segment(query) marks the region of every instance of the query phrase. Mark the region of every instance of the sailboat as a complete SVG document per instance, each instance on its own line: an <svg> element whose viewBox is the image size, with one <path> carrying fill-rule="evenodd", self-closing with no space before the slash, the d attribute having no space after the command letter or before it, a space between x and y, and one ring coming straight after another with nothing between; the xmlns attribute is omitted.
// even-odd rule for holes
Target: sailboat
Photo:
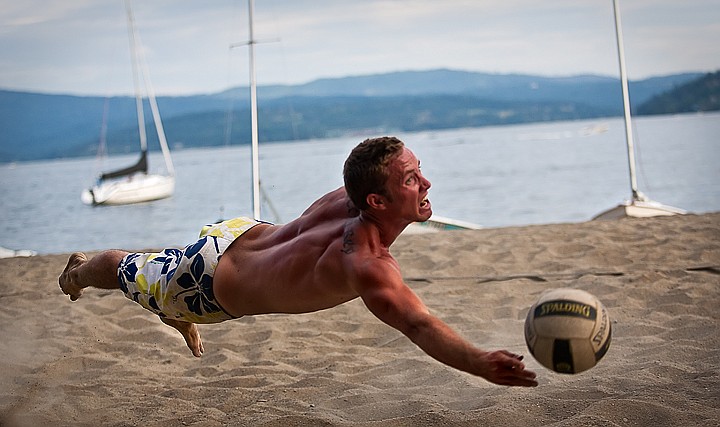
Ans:
<svg viewBox="0 0 720 427"><path fill-rule="evenodd" d="M94 186L81 192L81 200L87 205L118 205L145 202L166 198L173 194L175 185L174 169L155 96L150 79L148 69L143 57L135 26L130 1L126 0L125 4L128 24L137 115L140 144L140 159L133 165L117 170L100 174ZM140 89L140 72L144 83L167 172L166 174L148 174L148 153L143 106L143 96Z"/></svg>
<svg viewBox="0 0 720 427"><path fill-rule="evenodd" d="M613 0L613 9L615 21L616 38L621 79L623 102L626 142L628 153L628 160L632 198L614 207L595 216L592 220L610 220L628 217L635 217L639 218L661 216L669 216L688 213L685 210L665 205L651 200L638 190L635 168L636 165L634 147L627 75L625 64L622 29L618 4L618 0Z"/></svg>
<svg viewBox="0 0 720 427"><path fill-rule="evenodd" d="M247 42L231 44L231 48L248 45L249 49L249 69L251 112L251 133L252 137L251 144L252 190L252 197L253 215L255 219L261 219L261 196L265 199L277 219L279 216L263 189L260 182L259 165L258 111L257 102L257 85L256 81L254 47L259 42L254 38L253 23L254 0L248 0L249 32L249 38ZM404 232L411 234L434 232L445 230L458 230L481 229L479 225L434 215L425 222L411 224Z"/></svg>

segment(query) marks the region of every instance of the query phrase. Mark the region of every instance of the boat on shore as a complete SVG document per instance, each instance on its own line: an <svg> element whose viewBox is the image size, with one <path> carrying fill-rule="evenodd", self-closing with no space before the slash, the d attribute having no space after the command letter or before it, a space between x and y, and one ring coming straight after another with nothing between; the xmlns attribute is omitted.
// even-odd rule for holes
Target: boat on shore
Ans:
<svg viewBox="0 0 720 427"><path fill-rule="evenodd" d="M3 247L0 247L0 259L5 258L25 257L29 257L36 256L38 252L31 250L26 250L24 249L16 250Z"/></svg>
<svg viewBox="0 0 720 427"><path fill-rule="evenodd" d="M412 223L403 231L403 234L420 234L433 233L443 231L466 230L477 230L483 228L479 225L468 222L440 216L436 215L432 215L428 221Z"/></svg>
<svg viewBox="0 0 720 427"><path fill-rule="evenodd" d="M595 216L592 220L611 220L629 217L639 218L661 216L669 216L688 213L685 210L665 205L651 200L638 190L633 132L627 73L625 65L624 49L621 23L618 0L613 0L613 9L615 21L616 39L622 90L626 142L628 155L628 163L631 191L631 199L620 204Z"/></svg>

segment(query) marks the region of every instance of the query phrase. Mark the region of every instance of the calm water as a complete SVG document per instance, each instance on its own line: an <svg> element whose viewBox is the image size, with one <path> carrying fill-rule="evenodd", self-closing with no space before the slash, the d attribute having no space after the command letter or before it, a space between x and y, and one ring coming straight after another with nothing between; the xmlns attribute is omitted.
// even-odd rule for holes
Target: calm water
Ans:
<svg viewBox="0 0 720 427"><path fill-rule="evenodd" d="M424 173L433 184L430 194L435 214L476 223L488 227L584 221L630 197L623 120L612 119L398 134L421 159ZM91 184L100 167L94 158L0 165L1 226L0 246L15 249L31 249L43 254L110 248L140 249L185 244L195 238L202 224L239 215L251 215L249 153L247 146L175 151L173 157L177 174L176 193L172 198L145 204L111 207L89 207L79 202L80 191ZM720 113L635 118L639 188L651 199L697 213L720 211ZM262 208L265 220L286 222L300 214L316 197L341 185L342 164L348 153L363 137L349 137L287 144L262 144L260 153L262 184L280 217L276 219L267 205ZM132 163L134 156L111 158L104 168ZM159 157L151 157L151 167L163 164Z"/></svg>

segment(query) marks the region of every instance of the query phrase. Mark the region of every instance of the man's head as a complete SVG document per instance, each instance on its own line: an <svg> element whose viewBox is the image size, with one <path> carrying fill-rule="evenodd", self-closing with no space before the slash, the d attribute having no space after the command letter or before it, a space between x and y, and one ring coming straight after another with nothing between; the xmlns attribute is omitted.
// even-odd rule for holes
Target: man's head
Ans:
<svg viewBox="0 0 720 427"><path fill-rule="evenodd" d="M345 162L343 172L345 188L350 199L358 209L363 210L368 209L367 196L374 193L388 197L385 185L389 175L388 164L403 151L404 143L395 137L380 137L378 138L367 139L354 148Z"/></svg>

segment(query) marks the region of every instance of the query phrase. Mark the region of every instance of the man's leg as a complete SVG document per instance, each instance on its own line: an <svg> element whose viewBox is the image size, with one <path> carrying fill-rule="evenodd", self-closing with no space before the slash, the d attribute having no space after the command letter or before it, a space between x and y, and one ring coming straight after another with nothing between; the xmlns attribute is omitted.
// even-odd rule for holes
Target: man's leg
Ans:
<svg viewBox="0 0 720 427"><path fill-rule="evenodd" d="M65 294L70 296L71 301L75 301L82 295L83 289L90 286L103 289L119 289L119 284L117 274L117 270L120 262L129 252L117 250L109 250L103 252L88 260L86 256L82 253L77 252L70 255L68 262L64 270L58 279L60 287Z"/></svg>
<svg viewBox="0 0 720 427"><path fill-rule="evenodd" d="M191 350L194 356L200 357L204 351L200 335L197 326L193 323L186 322L160 317L163 323L172 327L179 331L185 339L187 345Z"/></svg>
<svg viewBox="0 0 720 427"><path fill-rule="evenodd" d="M120 262L129 253L121 250L107 250L88 260L84 254L78 252L71 255L65 268L58 280L60 287L65 294L70 296L71 301L77 300L82 294L84 288L89 287L104 289L119 289L117 270ZM182 335L194 356L200 357L204 350L197 326L193 323L186 322L160 317L163 322L179 331Z"/></svg>

